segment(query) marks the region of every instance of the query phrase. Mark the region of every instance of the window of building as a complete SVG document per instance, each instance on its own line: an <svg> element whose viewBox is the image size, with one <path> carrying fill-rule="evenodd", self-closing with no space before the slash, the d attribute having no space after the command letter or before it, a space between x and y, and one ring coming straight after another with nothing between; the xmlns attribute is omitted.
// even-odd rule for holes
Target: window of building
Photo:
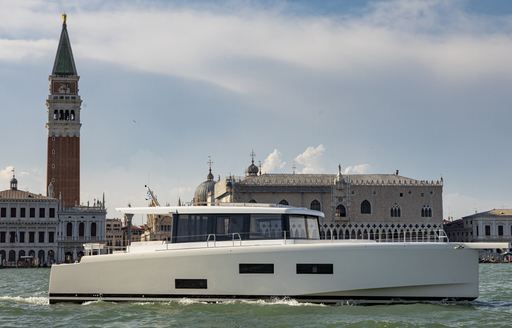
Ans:
<svg viewBox="0 0 512 328"><path fill-rule="evenodd" d="M10 232L9 233L9 242L11 243L15 243L16 241L16 232L12 231Z"/></svg>
<svg viewBox="0 0 512 328"><path fill-rule="evenodd" d="M45 233L44 231L40 231L38 234L38 242L40 243L44 243L45 239Z"/></svg>
<svg viewBox="0 0 512 328"><path fill-rule="evenodd" d="M79 225L79 236L82 237L84 236L85 232L85 224L82 222L80 222Z"/></svg>
<svg viewBox="0 0 512 328"><path fill-rule="evenodd" d="M67 237L71 237L72 235L73 226L71 222L68 222L66 226L66 235Z"/></svg>
<svg viewBox="0 0 512 328"><path fill-rule="evenodd" d="M97 226L95 222L91 223L91 235L92 237L96 237L97 233Z"/></svg>
<svg viewBox="0 0 512 328"><path fill-rule="evenodd" d="M7 215L7 209L6 207L2 207L1 209L0 207L0 217L5 218Z"/></svg>
<svg viewBox="0 0 512 328"><path fill-rule="evenodd" d="M390 213L391 217L401 217L401 210L399 205L397 204L396 204L390 209Z"/></svg>
<svg viewBox="0 0 512 328"><path fill-rule="evenodd" d="M0 243L5 243L6 241L6 233L5 231L1 231L0 234Z"/></svg>
<svg viewBox="0 0 512 328"><path fill-rule="evenodd" d="M288 201L284 199L280 201L279 204L282 205L287 205L285 206L289 205Z"/></svg>
<svg viewBox="0 0 512 328"><path fill-rule="evenodd" d="M503 236L503 232L504 230L502 225L499 225L498 228L498 234L499 236Z"/></svg>
<svg viewBox="0 0 512 328"><path fill-rule="evenodd" d="M361 214L371 214L371 205L369 201L368 200L364 200L361 204Z"/></svg>
<svg viewBox="0 0 512 328"><path fill-rule="evenodd" d="M34 231L30 231L29 234L29 243L34 243L35 241L35 233Z"/></svg>
<svg viewBox="0 0 512 328"><path fill-rule="evenodd" d="M432 217L432 210L430 206L427 205L423 206L423 207L421 211L421 216L424 217Z"/></svg>
<svg viewBox="0 0 512 328"><path fill-rule="evenodd" d="M26 208L20 208L20 218L25 218L26 216Z"/></svg>
<svg viewBox="0 0 512 328"><path fill-rule="evenodd" d="M17 208L13 207L11 207L10 210L10 217L12 218L16 218L17 216Z"/></svg>
<svg viewBox="0 0 512 328"><path fill-rule="evenodd" d="M336 207L336 216L341 217L346 217L346 209L344 205L340 204Z"/></svg>
<svg viewBox="0 0 512 328"><path fill-rule="evenodd" d="M39 208L39 218L44 218L45 216L45 208Z"/></svg>
<svg viewBox="0 0 512 328"><path fill-rule="evenodd" d="M310 205L310 209L312 210L321 211L321 205L319 201L315 199L315 200L312 201Z"/></svg>
<svg viewBox="0 0 512 328"><path fill-rule="evenodd" d="M31 218L35 218L35 208L30 208L29 213L29 217Z"/></svg>
<svg viewBox="0 0 512 328"><path fill-rule="evenodd" d="M55 208L50 208L49 211L49 217L51 218L55 218Z"/></svg>
<svg viewBox="0 0 512 328"><path fill-rule="evenodd" d="M20 231L19 234L19 241L20 243L24 243L25 241L25 233L24 231Z"/></svg>
<svg viewBox="0 0 512 328"><path fill-rule="evenodd" d="M491 234L491 227L488 225L486 225L485 228L485 236L490 236Z"/></svg>
<svg viewBox="0 0 512 328"><path fill-rule="evenodd" d="M48 237L49 235L48 239L49 239L48 241L49 243L53 243L55 238L55 232L52 231L48 233Z"/></svg>
<svg viewBox="0 0 512 328"><path fill-rule="evenodd" d="M479 228L480 227L476 226L476 236L479 236Z"/></svg>
<svg viewBox="0 0 512 328"><path fill-rule="evenodd" d="M401 197L403 197L403 193L402 192L398 195Z"/></svg>

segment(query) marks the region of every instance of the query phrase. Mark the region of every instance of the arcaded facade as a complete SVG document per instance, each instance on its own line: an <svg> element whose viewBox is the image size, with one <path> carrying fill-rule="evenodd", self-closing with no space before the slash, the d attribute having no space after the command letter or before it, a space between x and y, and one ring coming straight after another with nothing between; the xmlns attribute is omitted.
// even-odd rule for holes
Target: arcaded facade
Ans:
<svg viewBox="0 0 512 328"><path fill-rule="evenodd" d="M17 179L13 176L10 183L10 189L0 191L0 267L41 266L51 265L57 261L58 200L17 189Z"/></svg>
<svg viewBox="0 0 512 328"><path fill-rule="evenodd" d="M324 237L337 239L409 240L415 241L437 239L442 228L443 209L442 204L443 180L418 180L402 176L397 172L393 174L342 174L340 167L338 174L259 174L259 168L252 163L247 170L245 177L228 177L215 182L205 199L195 196L193 202L197 204L242 203L269 203L296 206L324 211L325 219L322 223ZM204 183L197 188L203 191Z"/></svg>

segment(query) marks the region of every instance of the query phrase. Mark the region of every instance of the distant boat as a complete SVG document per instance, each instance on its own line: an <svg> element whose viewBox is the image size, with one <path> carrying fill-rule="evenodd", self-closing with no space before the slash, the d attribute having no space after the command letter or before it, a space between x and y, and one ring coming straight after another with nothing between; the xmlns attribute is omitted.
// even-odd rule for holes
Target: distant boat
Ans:
<svg viewBox="0 0 512 328"><path fill-rule="evenodd" d="M478 298L479 289L478 248L509 248L510 244L502 243L485 244L479 243L422 242L379 242L367 240L319 240L319 219L324 217L323 213L307 209L281 206L239 204L231 206L200 206L123 208L117 209L126 214L148 214L171 215L174 224L171 241L160 241L132 243L125 252L105 255L84 256L79 263L52 265L49 286L49 303L66 302L83 302L95 300L116 301L168 301L172 299L187 298L214 301L244 299L292 298L304 302L333 303L349 301L363 303L393 303L431 301L469 301Z"/></svg>

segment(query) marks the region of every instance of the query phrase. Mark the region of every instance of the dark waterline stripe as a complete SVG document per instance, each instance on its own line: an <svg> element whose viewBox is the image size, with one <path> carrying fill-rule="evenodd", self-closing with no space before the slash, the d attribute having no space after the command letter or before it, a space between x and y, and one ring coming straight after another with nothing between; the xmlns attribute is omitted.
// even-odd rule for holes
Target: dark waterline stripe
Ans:
<svg viewBox="0 0 512 328"><path fill-rule="evenodd" d="M132 301L129 299L135 299L151 301L157 301L157 299L166 299L170 300L183 298L207 300L212 299L229 300L262 299L266 300L288 298L300 301L305 301L323 303L334 303L340 301L353 301L384 302L399 303L408 302L451 301L455 302L472 301L477 297L412 297L366 296L325 296L285 295L215 295L177 294L103 294L81 293L50 293L49 298L50 305L61 302L68 302L81 303L89 301L101 300L112 301Z"/></svg>

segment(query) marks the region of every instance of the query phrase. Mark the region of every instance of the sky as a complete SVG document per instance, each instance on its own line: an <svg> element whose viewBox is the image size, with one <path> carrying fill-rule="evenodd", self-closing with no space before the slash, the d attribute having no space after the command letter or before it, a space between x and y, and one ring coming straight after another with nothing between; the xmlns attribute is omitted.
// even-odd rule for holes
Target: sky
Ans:
<svg viewBox="0 0 512 328"><path fill-rule="evenodd" d="M68 14L68 30L80 79L80 94L83 99L81 141L81 201L94 201L105 192L109 217L118 217L115 207L146 204L144 185L149 184L162 204L191 200L195 187L206 178L210 155L214 176L242 175L250 162L253 149L264 173L336 173L340 163L344 173L393 173L397 168L401 175L422 180L444 179L444 218L454 218L494 208L512 208L512 128L512 1L455 0L451 1L143 1L86 1L0 0L0 137L3 141L0 156L0 189L6 189L14 166L21 189L45 194L46 144L47 140L45 99L61 28L60 13Z"/></svg>

